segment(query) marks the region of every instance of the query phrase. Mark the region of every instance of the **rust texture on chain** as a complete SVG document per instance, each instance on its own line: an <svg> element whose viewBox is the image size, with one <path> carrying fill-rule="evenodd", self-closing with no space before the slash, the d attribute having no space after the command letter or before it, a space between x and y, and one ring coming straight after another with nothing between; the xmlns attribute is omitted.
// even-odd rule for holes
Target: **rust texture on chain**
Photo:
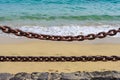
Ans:
<svg viewBox="0 0 120 80"><path fill-rule="evenodd" d="M89 62L87 61L91 62L104 61L102 62L111 61L120 61L120 56L77 56L79 57L73 56L57 56L59 57L51 56L35 56L37 57L33 56L35 57L31 56L0 56L0 62L79 62L77 61L82 62Z"/></svg>
<svg viewBox="0 0 120 80"><path fill-rule="evenodd" d="M0 26L0 30L1 30L5 33L11 33L16 35L17 36L22 36L33 39L33 38L42 40L46 40L59 41L80 41L89 40L93 40L97 38L101 38L99 39L104 38L108 36L113 36L117 34L118 33L120 33L120 28L116 30L117 29L112 29L107 32L100 32L96 34L81 35L75 36L62 36L52 35L38 34L30 32L25 32L21 30L17 29L13 29L7 26Z"/></svg>
<svg viewBox="0 0 120 80"><path fill-rule="evenodd" d="M89 61L93 62L100 61L120 61L120 56L77 56L79 57L75 56L61 56L55 57L57 56L41 56L37 57L33 56L0 56L0 62L79 62L77 61L85 62ZM100 32L96 34L81 35L75 36L62 36L50 35L38 34L30 32L25 32L21 30L17 29L13 29L7 26L0 26L0 30L1 30L5 33L9 33L9 34L11 33L16 35L17 36L24 36L28 38L34 38L42 40L46 40L59 41L78 41L89 40L93 40L97 38L105 38L107 36L113 36L117 34L118 33L120 33L120 28L116 30L114 29L110 30L107 32Z"/></svg>

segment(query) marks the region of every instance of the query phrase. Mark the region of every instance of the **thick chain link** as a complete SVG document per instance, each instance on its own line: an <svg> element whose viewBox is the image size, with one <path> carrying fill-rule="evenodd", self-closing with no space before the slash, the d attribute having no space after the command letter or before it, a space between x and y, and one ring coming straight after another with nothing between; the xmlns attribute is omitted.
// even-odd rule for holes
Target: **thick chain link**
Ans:
<svg viewBox="0 0 120 80"><path fill-rule="evenodd" d="M57 56L59 57L51 56L37 56L39 57L35 56L37 57L33 56L35 57L31 56L0 56L0 62L79 62L77 61L82 62L89 62L87 61L91 62L104 61L102 62L111 61L120 61L120 56L77 56L79 57L73 56Z"/></svg>
<svg viewBox="0 0 120 80"><path fill-rule="evenodd" d="M109 32L100 32L97 34L91 34L85 35L71 36L60 36L50 35L38 34L30 32L25 32L21 30L17 29L13 29L7 26L0 26L0 30L1 30L5 33L11 33L17 36L23 36L29 38L33 39L32 38L43 40L47 40L58 41L78 41L89 40L93 40L97 38L101 38L99 39L104 38L108 36L113 36L117 34L118 33L120 33L120 28L117 30L113 29L108 31Z"/></svg>
<svg viewBox="0 0 120 80"><path fill-rule="evenodd" d="M62 56L57 57L53 56L41 56L37 57L29 56L0 56L0 62L79 62L77 61L85 62L89 61L93 62L100 61L118 61L120 60L120 56L78 56L80 57L74 56L68 56L70 57ZM24 36L28 38L33 38L43 40L61 41L78 41L89 40L93 40L97 38L105 38L107 36L113 36L117 34L118 33L120 33L120 28L117 30L113 29L108 31L109 32L100 32L97 34L89 34L85 36L84 35L72 36L60 36L48 35L38 34L30 32L25 32L21 30L17 29L13 29L7 26L0 26L0 30L1 30L5 33L11 33L16 35L17 36Z"/></svg>

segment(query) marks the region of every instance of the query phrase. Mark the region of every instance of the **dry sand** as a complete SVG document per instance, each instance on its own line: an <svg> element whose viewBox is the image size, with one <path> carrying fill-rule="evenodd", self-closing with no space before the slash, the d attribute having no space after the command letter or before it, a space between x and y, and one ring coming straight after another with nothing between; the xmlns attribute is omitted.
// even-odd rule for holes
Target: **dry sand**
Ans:
<svg viewBox="0 0 120 80"><path fill-rule="evenodd" d="M21 38L17 39L2 37L0 39L0 55L13 56L80 56L87 55L85 56L92 55L109 55L107 56L116 55L120 55L120 38L113 38L97 39L93 41L74 42L63 42L51 41L47 41L33 40ZM63 62L65 63L59 62L43 62L37 63L31 62L33 63L28 62L20 63L13 63L8 62L4 63L0 63L0 72L8 72L12 73L23 72L67 72L84 71L92 71L111 70L115 70L120 71L120 62L82 62Z"/></svg>

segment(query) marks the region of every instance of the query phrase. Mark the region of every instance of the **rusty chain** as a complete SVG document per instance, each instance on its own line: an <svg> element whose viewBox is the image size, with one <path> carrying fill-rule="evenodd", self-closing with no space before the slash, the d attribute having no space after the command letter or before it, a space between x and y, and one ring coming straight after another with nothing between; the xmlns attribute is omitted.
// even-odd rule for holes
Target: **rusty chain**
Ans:
<svg viewBox="0 0 120 80"><path fill-rule="evenodd" d="M30 32L25 32L21 30L17 29L13 29L7 26L0 26L0 30L1 30L5 33L11 33L17 36L22 36L33 39L33 38L42 40L46 40L59 41L78 41L89 40L93 40L97 38L101 38L99 39L104 38L108 36L113 36L117 34L118 33L120 33L120 28L117 30L113 29L108 31L109 32L100 32L97 34L91 34L85 35L71 36L62 36L50 35L38 34Z"/></svg>
<svg viewBox="0 0 120 80"><path fill-rule="evenodd" d="M0 56L0 62L79 62L77 61L82 62L89 62L87 61L91 62L89 61L94 62L101 61L105 62L108 61L120 61L120 56L78 56L80 57L72 56L67 57L65 56L61 56L57 57L53 56L42 56L36 57L38 56L34 57L36 56L32 57L34 56Z"/></svg>
<svg viewBox="0 0 120 80"><path fill-rule="evenodd" d="M90 61L92 62L101 61L105 62L103 61L120 61L120 56L78 56L80 57L74 56L61 56L57 57L53 56L41 56L37 57L29 56L0 56L0 62L79 62L77 61L85 62ZM120 33L120 28L117 30L113 29L108 31L109 32L100 32L97 34L89 34L85 36L84 35L72 36L62 36L48 35L38 34L30 32L25 32L21 30L17 29L13 29L7 26L0 26L0 30L1 30L5 33L11 33L16 35L17 36L24 36L28 38L33 38L43 40L61 41L78 41L89 40L93 40L97 38L105 38L107 36L113 36L117 34L118 33Z"/></svg>

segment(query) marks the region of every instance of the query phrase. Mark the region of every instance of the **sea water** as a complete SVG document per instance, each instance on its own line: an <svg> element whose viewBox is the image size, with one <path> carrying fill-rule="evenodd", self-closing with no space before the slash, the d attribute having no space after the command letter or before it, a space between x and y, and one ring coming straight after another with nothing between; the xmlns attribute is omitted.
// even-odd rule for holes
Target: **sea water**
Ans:
<svg viewBox="0 0 120 80"><path fill-rule="evenodd" d="M60 35L77 35L81 34L86 35L90 33L97 33L103 31L107 31L110 29L116 29L120 27L120 0L0 0L0 25L7 25L12 27L13 28L18 28L24 31L33 32L41 34ZM115 37L119 37L120 36L119 34ZM1 35L3 33L1 32L0 32Z"/></svg>

